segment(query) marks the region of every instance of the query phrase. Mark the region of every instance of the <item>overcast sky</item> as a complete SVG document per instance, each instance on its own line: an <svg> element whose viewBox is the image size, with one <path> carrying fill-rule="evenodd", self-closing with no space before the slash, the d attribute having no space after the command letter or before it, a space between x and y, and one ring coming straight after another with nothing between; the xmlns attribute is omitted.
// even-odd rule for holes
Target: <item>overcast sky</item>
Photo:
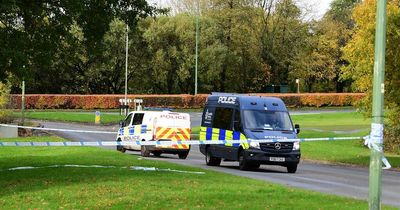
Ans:
<svg viewBox="0 0 400 210"><path fill-rule="evenodd" d="M311 18L315 18L317 19L322 17L329 8L329 6L332 0L298 0L300 3L302 8L307 8L311 10L313 14ZM168 4L169 0L146 0L151 3L155 3L160 4L160 3L164 6L168 6Z"/></svg>

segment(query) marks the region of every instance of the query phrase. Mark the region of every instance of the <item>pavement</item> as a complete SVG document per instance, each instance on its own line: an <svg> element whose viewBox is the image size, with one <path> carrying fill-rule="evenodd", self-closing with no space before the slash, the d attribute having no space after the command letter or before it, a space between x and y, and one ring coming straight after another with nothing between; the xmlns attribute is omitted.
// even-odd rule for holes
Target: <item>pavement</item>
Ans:
<svg viewBox="0 0 400 210"><path fill-rule="evenodd" d="M195 167L217 171L240 176L281 184L287 186L310 190L358 199L364 200L368 200L368 168L364 167L342 166L326 164L321 164L302 160L295 175L286 173L286 168L278 166L272 166L262 165L259 169L251 171L239 171L237 162L222 162L221 167L213 167L205 165L204 155L200 154L198 146L192 146L190 154L186 160L181 160L175 155L162 155L161 158L151 157L148 159L165 161ZM382 178L382 202L384 204L400 208L400 172L384 170ZM85 125L74 123L47 122L43 121L36 121L48 128L59 128L83 130L117 131L119 125L107 126L97 126ZM114 141L116 136L111 134L96 134L76 133L56 132L57 135L72 141ZM191 113L192 126L200 126L201 113ZM127 155L140 155L140 152L128 152ZM116 149L113 147L108 147L108 149ZM317 113L312 111L310 114Z"/></svg>

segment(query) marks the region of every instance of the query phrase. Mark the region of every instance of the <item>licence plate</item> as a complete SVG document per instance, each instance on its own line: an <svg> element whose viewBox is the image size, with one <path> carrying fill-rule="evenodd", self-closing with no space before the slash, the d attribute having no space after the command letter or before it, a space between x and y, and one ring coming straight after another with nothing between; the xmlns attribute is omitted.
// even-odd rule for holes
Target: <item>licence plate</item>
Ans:
<svg viewBox="0 0 400 210"><path fill-rule="evenodd" d="M285 162L285 158L283 157L270 157L269 160L275 162Z"/></svg>

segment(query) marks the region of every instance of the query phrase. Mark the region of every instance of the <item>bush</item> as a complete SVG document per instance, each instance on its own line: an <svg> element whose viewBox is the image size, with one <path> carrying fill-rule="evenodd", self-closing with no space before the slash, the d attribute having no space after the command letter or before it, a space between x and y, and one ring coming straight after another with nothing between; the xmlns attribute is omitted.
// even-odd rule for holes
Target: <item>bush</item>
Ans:
<svg viewBox="0 0 400 210"><path fill-rule="evenodd" d="M11 121L11 113L7 108L7 106L9 102L10 94L9 96L10 90L9 86L0 82L0 123L6 123L10 121Z"/></svg>
<svg viewBox="0 0 400 210"><path fill-rule="evenodd" d="M120 104L118 100L125 97L122 95L58 95L36 94L34 95L26 95L26 108L31 109L111 109L118 108ZM308 107L337 106L351 106L353 105L365 96L365 94L343 93L325 93L323 94L254 94L254 95L279 97L285 102L288 107ZM147 107L159 107L182 108L202 108L206 102L208 94L201 94L196 96L190 95L127 95L131 99L140 98L144 101L143 105ZM19 109L21 106L21 95L12 95L12 99L11 103L13 108Z"/></svg>

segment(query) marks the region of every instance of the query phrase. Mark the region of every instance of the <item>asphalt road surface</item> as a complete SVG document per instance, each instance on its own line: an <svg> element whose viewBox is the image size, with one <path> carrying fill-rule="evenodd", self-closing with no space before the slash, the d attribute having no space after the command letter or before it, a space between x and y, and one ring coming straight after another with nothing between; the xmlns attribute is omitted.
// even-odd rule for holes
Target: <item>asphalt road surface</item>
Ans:
<svg viewBox="0 0 400 210"><path fill-rule="evenodd" d="M294 187L332 194L365 200L368 200L368 168L330 165L313 163L308 161L302 161L295 175L286 173L286 168L277 166L261 166L260 169L252 171L239 171L237 162L222 162L221 167L214 167L206 166L204 157L199 151L198 146L193 146L187 160L181 160L175 155L164 155L160 158L150 157L150 159L167 161L179 164L203 168L241 176L247 177ZM383 172L382 203L393 206L400 208L400 172L384 170ZM72 141L114 141L116 135L108 134L96 134L74 133L58 132L57 135ZM47 128L62 128L82 130L91 130L116 131L119 126L94 126L69 123L39 122ZM201 115L196 113L197 117L192 115L192 121L194 127ZM139 155L139 152L128 152L127 155ZM111 149L116 149L114 148L107 147Z"/></svg>

